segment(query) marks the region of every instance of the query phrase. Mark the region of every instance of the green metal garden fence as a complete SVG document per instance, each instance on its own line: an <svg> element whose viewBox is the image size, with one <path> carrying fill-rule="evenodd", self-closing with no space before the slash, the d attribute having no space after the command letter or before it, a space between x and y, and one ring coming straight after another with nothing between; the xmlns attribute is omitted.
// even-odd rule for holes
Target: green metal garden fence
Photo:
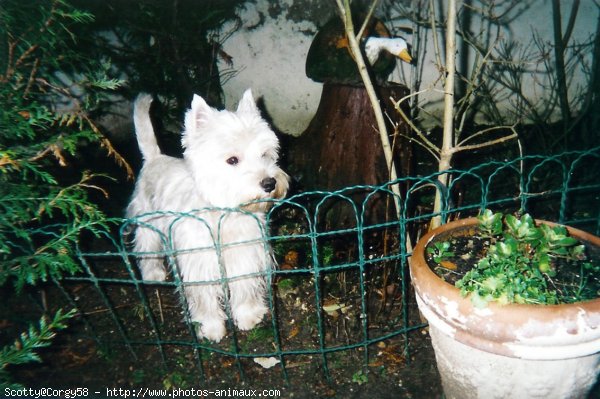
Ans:
<svg viewBox="0 0 600 399"><path fill-rule="evenodd" d="M318 368L327 378L333 362L351 352L359 357L362 367L367 367L376 344L393 340L400 343L402 353L409 358L411 332L424 326L414 310L407 268L407 240L415 241L433 216L430 206L436 189L441 191L444 205L440 214L443 220L473 215L486 208L529 212L535 217L572 225L597 234L600 230L600 146L587 151L569 152L554 156L527 156L511 160L486 162L468 169L447 171L452 180L448 187L441 187L436 174L406 177L378 186L354 186L331 192L304 192L275 203L267 216L271 231L263 237L273 248L279 267L267 273L269 314L259 327L249 332L238 331L229 323L227 337L218 344L198 339L187 312L179 278L176 272L163 284L141 281L129 243L131 229L142 219L125 220L118 233L80 243L78 254L84 272L55 282L67 304L77 309L86 331L101 347L127 351L122 356L145 357L151 351L153 361L167 368L172 366L174 357L185 358L187 370L196 370L200 380L212 379L211 362L229 362L242 376L253 361L267 358L277 365L271 370L289 381L289 369L301 359L309 358L319 364ZM400 219L395 216L392 185L399 185L402 193ZM163 252L168 263L172 263L177 249ZM191 213L176 215L182 218L198 216Z"/></svg>

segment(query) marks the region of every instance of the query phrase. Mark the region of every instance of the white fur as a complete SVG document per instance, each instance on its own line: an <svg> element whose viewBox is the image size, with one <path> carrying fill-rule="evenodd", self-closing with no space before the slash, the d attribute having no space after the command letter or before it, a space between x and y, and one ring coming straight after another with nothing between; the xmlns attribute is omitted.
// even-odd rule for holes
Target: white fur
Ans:
<svg viewBox="0 0 600 399"><path fill-rule="evenodd" d="M198 335L217 342L225 336L225 300L227 296L233 320L239 329L246 330L251 329L260 322L268 309L265 302L265 273L274 263L269 246L264 239L266 230L265 213L270 207L269 199L285 197L289 178L278 166L278 139L260 115L250 90L246 90L235 112L212 109L200 96L194 95L190 110L186 114L182 143L184 147L184 159L173 158L162 154L157 144L149 114L152 97L141 93L134 103L134 121L138 143L145 162L126 213L128 217L137 217L138 223L135 234L134 247L143 279L162 281L166 278L163 257L156 253L162 250L174 251L173 257L183 283L192 321L199 323Z"/></svg>

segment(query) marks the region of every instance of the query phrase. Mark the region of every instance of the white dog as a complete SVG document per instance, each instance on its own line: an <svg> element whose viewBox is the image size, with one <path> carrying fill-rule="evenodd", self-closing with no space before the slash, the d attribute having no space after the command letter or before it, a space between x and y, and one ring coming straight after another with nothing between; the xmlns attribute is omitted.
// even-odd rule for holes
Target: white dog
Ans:
<svg viewBox="0 0 600 399"><path fill-rule="evenodd" d="M195 95L186 116L182 142L184 149L183 159L166 156L159 151L149 114L152 97L141 93L134 103L134 122L138 142L144 161L127 213L128 217L138 217L134 245L143 279L163 281L166 277L162 256L156 253L164 248L172 256L185 287L185 294L192 321L199 323L197 335L218 342L226 335L225 321L227 317L224 306L229 303L232 319L240 330L249 330L261 321L268 309L265 302L265 271L275 265L269 246L264 238L266 233L265 213L273 203L268 200L284 197L287 191L289 178L278 166L278 139L261 116L249 89L244 94L235 112L219 111L211 107L199 96Z"/></svg>

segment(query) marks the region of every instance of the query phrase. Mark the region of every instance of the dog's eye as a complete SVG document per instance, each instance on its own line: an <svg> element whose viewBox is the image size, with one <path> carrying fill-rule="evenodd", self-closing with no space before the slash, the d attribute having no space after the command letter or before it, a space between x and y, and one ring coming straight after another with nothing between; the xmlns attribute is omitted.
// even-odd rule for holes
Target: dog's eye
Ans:
<svg viewBox="0 0 600 399"><path fill-rule="evenodd" d="M238 157L234 156L231 157L226 160L226 161L228 164L234 166L238 164L239 162L239 161Z"/></svg>

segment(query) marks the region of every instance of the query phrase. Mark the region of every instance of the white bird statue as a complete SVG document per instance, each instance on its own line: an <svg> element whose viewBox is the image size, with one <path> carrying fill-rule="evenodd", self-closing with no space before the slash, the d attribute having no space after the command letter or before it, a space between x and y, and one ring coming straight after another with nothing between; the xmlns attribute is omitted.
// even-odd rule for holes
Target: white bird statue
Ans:
<svg viewBox="0 0 600 399"><path fill-rule="evenodd" d="M318 32L314 38L308 53L306 63L306 73L308 77L317 82L334 82L348 84L361 84L362 81L355 62L350 53L348 39L345 32L343 23L337 15L324 25ZM412 58L409 52L407 42L401 38L393 38L383 23L379 19L372 17L362 36L361 46L371 67L371 71L375 80L379 82L385 82L396 66L396 58L408 63L412 63ZM358 18L354 25L360 25L361 18Z"/></svg>
<svg viewBox="0 0 600 399"><path fill-rule="evenodd" d="M395 56L408 63L412 63L412 58L408 50L408 46L405 40L401 38L369 37L365 43L365 53L370 64L374 65L378 59L382 51L386 51Z"/></svg>

